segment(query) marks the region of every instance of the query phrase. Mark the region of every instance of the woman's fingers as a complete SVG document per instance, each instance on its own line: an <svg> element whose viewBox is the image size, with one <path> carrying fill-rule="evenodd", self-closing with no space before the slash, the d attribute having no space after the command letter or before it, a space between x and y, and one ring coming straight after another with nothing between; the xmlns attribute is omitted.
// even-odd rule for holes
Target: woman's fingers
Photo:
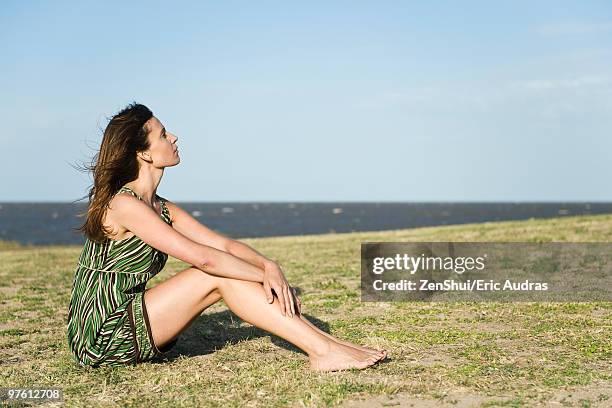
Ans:
<svg viewBox="0 0 612 408"><path fill-rule="evenodd" d="M268 281L266 279L263 283L264 290L266 294L266 296L268 303L272 303L273 301L273 297L272 290Z"/></svg>
<svg viewBox="0 0 612 408"><path fill-rule="evenodd" d="M300 302L295 292L295 289L286 284L281 283L272 286L278 298L281 310L282 315L285 316L288 314L292 317L296 314L296 310L300 310L299 306ZM267 297L272 295L268 295L268 291L266 290ZM264 289L266 288L266 284L264 282Z"/></svg>
<svg viewBox="0 0 612 408"><path fill-rule="evenodd" d="M301 301L297 295L297 292L295 288L292 288L293 294L294 294L294 298L296 302L296 306L299 314L300 313L301 315Z"/></svg>
<svg viewBox="0 0 612 408"><path fill-rule="evenodd" d="M291 296L287 285L283 285L283 292L285 296L286 313L287 312L291 317L292 315L292 305Z"/></svg>
<svg viewBox="0 0 612 408"><path fill-rule="evenodd" d="M287 290L289 294L290 300L291 309L292 317L296 314L295 298L294 297L295 295L291 287L287 286Z"/></svg>
<svg viewBox="0 0 612 408"><path fill-rule="evenodd" d="M286 314L286 306L285 295L283 290L281 286L276 286L274 289L277 294L277 298L278 297L282 315L285 316Z"/></svg>

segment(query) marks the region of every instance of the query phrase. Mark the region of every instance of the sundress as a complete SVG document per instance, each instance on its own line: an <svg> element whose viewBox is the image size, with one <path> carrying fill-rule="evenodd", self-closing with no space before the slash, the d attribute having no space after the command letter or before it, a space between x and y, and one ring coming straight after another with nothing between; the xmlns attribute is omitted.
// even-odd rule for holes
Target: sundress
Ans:
<svg viewBox="0 0 612 408"><path fill-rule="evenodd" d="M163 268L167 260L168 255L150 246L135 235L121 240L112 240L108 237L102 244L87 239L79 258L73 282L68 312L67 339L73 358L82 366L88 366L137 364L165 354L176 345L178 338L174 339L159 350L154 343L144 298L147 282ZM172 225L165 198L155 195L161 204L162 211L161 218L167 223ZM142 200L133 190L124 186L116 194L126 192Z"/></svg>

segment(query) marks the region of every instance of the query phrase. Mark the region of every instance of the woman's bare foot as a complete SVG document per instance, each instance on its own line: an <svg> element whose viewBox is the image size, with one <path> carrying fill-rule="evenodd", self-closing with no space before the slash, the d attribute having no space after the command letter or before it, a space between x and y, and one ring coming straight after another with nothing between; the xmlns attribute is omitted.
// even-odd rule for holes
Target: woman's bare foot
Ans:
<svg viewBox="0 0 612 408"><path fill-rule="evenodd" d="M320 329L306 318L300 314L296 316L300 318L315 330L329 339L339 344L346 346L351 347L356 349L378 357L382 360L387 357L387 350L378 350L368 347L359 345L345 341L335 337L328 333Z"/></svg>
<svg viewBox="0 0 612 408"><path fill-rule="evenodd" d="M309 355L311 367L314 371L318 371L325 372L352 369L352 368L363 369L369 367L382 359L382 356L374 355L368 352L356 349L356 348L340 344L334 341L328 340L326 349L318 351Z"/></svg>

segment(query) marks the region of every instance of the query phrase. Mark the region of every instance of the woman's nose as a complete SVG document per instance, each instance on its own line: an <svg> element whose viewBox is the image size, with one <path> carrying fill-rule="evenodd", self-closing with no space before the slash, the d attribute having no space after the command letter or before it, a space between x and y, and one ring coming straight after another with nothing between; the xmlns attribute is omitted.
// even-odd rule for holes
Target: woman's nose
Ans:
<svg viewBox="0 0 612 408"><path fill-rule="evenodd" d="M178 138L177 136L173 134L172 137L173 135L173 143L177 143L175 142L179 139Z"/></svg>

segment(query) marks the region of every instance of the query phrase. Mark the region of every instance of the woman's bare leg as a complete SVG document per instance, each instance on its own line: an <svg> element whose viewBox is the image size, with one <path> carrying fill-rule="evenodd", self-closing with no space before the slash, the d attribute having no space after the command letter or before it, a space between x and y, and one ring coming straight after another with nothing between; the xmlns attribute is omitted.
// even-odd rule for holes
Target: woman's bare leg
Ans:
<svg viewBox="0 0 612 408"><path fill-rule="evenodd" d="M380 351L369 347L356 345L358 344L348 342L335 337L328 333L320 329L301 314L298 314L300 318L313 329L325 336L329 339L338 343L364 351L375 355L379 355L383 358L387 356L387 351L385 350Z"/></svg>
<svg viewBox="0 0 612 408"><path fill-rule="evenodd" d="M158 348L175 338L208 306L221 298L234 313L247 322L285 339L305 351L309 356L312 368L316 370L329 371L352 368L365 368L377 362L381 357L332 341L313 328L298 316L283 316L277 297L272 304L267 302L263 286L259 283L213 276L191 267L164 282L148 290L145 296L153 337Z"/></svg>
<svg viewBox="0 0 612 408"><path fill-rule="evenodd" d="M294 315L293 317L283 316L277 297L272 304L267 302L264 289L260 283L231 279L223 279L219 288L225 302L232 311L245 321L285 339L305 351L309 356L313 369L324 371L353 368L365 368L377 362L382 356L375 356L365 352L333 342L315 330L302 319Z"/></svg>

